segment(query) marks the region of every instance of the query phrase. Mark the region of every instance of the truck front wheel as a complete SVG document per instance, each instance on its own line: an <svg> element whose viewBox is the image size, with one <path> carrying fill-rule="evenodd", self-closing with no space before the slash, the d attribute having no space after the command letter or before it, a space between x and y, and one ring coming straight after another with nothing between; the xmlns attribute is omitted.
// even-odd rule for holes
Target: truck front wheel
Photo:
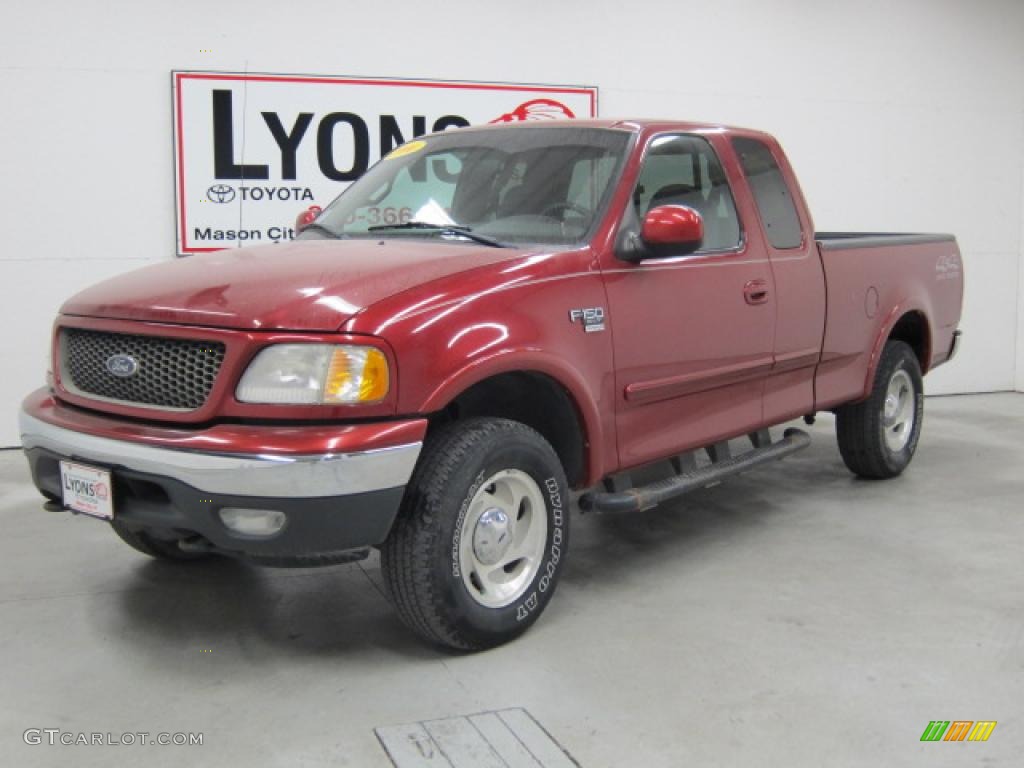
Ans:
<svg viewBox="0 0 1024 768"><path fill-rule="evenodd" d="M450 424L429 440L408 487L392 532L380 551L384 582L403 622L428 641L459 650L479 650L508 642L526 631L537 619L552 596L565 561L569 529L568 490L563 468L551 445L534 430L513 420L483 418Z"/></svg>
<svg viewBox="0 0 1024 768"><path fill-rule="evenodd" d="M900 474L912 460L921 432L924 403L922 377L918 361L912 349L902 341L891 341L886 344L877 369L871 394L868 399L858 404L844 406L836 410L837 439L842 457L849 470L862 477L876 479L890 478Z"/></svg>

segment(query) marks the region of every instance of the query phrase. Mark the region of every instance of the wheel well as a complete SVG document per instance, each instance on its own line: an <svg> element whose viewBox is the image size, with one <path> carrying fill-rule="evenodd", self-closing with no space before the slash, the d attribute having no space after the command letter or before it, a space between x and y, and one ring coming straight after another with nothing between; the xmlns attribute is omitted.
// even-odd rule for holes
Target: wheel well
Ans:
<svg viewBox="0 0 1024 768"><path fill-rule="evenodd" d="M930 354L930 343L928 326L923 313L912 311L903 315L893 328L889 335L889 340L898 340L907 343L913 350L918 360L922 372L926 372Z"/></svg>
<svg viewBox="0 0 1024 768"><path fill-rule="evenodd" d="M443 423L475 417L505 418L523 423L540 433L552 446L561 461L570 487L578 487L585 475L585 436L574 402L564 387L547 375L535 372L524 371L500 374L477 383L456 397L432 420L431 429Z"/></svg>

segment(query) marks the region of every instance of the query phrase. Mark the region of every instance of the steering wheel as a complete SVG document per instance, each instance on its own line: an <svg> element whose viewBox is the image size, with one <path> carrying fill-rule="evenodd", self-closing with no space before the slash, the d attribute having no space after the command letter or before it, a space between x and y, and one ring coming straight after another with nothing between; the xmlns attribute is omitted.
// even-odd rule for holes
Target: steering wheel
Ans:
<svg viewBox="0 0 1024 768"><path fill-rule="evenodd" d="M553 218L559 218L564 222L564 214L560 217L555 216L559 211L566 212L572 212L584 219L592 216L592 211L586 207L570 202L557 202L546 207L541 211L541 215Z"/></svg>

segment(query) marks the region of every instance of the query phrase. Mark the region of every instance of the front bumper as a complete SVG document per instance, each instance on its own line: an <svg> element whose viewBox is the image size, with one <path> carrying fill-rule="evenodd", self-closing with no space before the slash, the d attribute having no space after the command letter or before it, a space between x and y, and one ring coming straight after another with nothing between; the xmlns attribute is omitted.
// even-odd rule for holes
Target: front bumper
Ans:
<svg viewBox="0 0 1024 768"><path fill-rule="evenodd" d="M115 516L124 524L161 538L198 540L209 549L271 561L316 562L334 553L379 544L387 537L421 448L426 420L354 425L295 427L232 426L193 430L154 428L91 414L63 405L42 391L27 398L20 414L21 439L37 488L50 499L61 500L60 460L73 460L112 471ZM279 510L287 515L284 527L273 536L259 537L234 532L222 523L219 510L226 507Z"/></svg>

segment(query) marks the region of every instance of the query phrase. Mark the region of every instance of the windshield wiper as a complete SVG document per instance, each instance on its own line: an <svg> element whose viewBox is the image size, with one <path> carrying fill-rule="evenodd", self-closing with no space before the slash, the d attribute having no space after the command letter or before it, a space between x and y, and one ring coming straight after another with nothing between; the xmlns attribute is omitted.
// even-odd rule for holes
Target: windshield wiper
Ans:
<svg viewBox="0 0 1024 768"><path fill-rule="evenodd" d="M310 222L304 226L299 234L303 233L310 230L318 230L325 233L334 239L340 239L342 235L330 229L324 225L316 222Z"/></svg>
<svg viewBox="0 0 1024 768"><path fill-rule="evenodd" d="M499 241L485 236L473 233L470 227L459 225L444 225L418 221L411 221L403 223L378 225L368 227L367 231L394 230L430 230L443 235L458 236L464 237L478 243L492 247L503 248L507 246Z"/></svg>

